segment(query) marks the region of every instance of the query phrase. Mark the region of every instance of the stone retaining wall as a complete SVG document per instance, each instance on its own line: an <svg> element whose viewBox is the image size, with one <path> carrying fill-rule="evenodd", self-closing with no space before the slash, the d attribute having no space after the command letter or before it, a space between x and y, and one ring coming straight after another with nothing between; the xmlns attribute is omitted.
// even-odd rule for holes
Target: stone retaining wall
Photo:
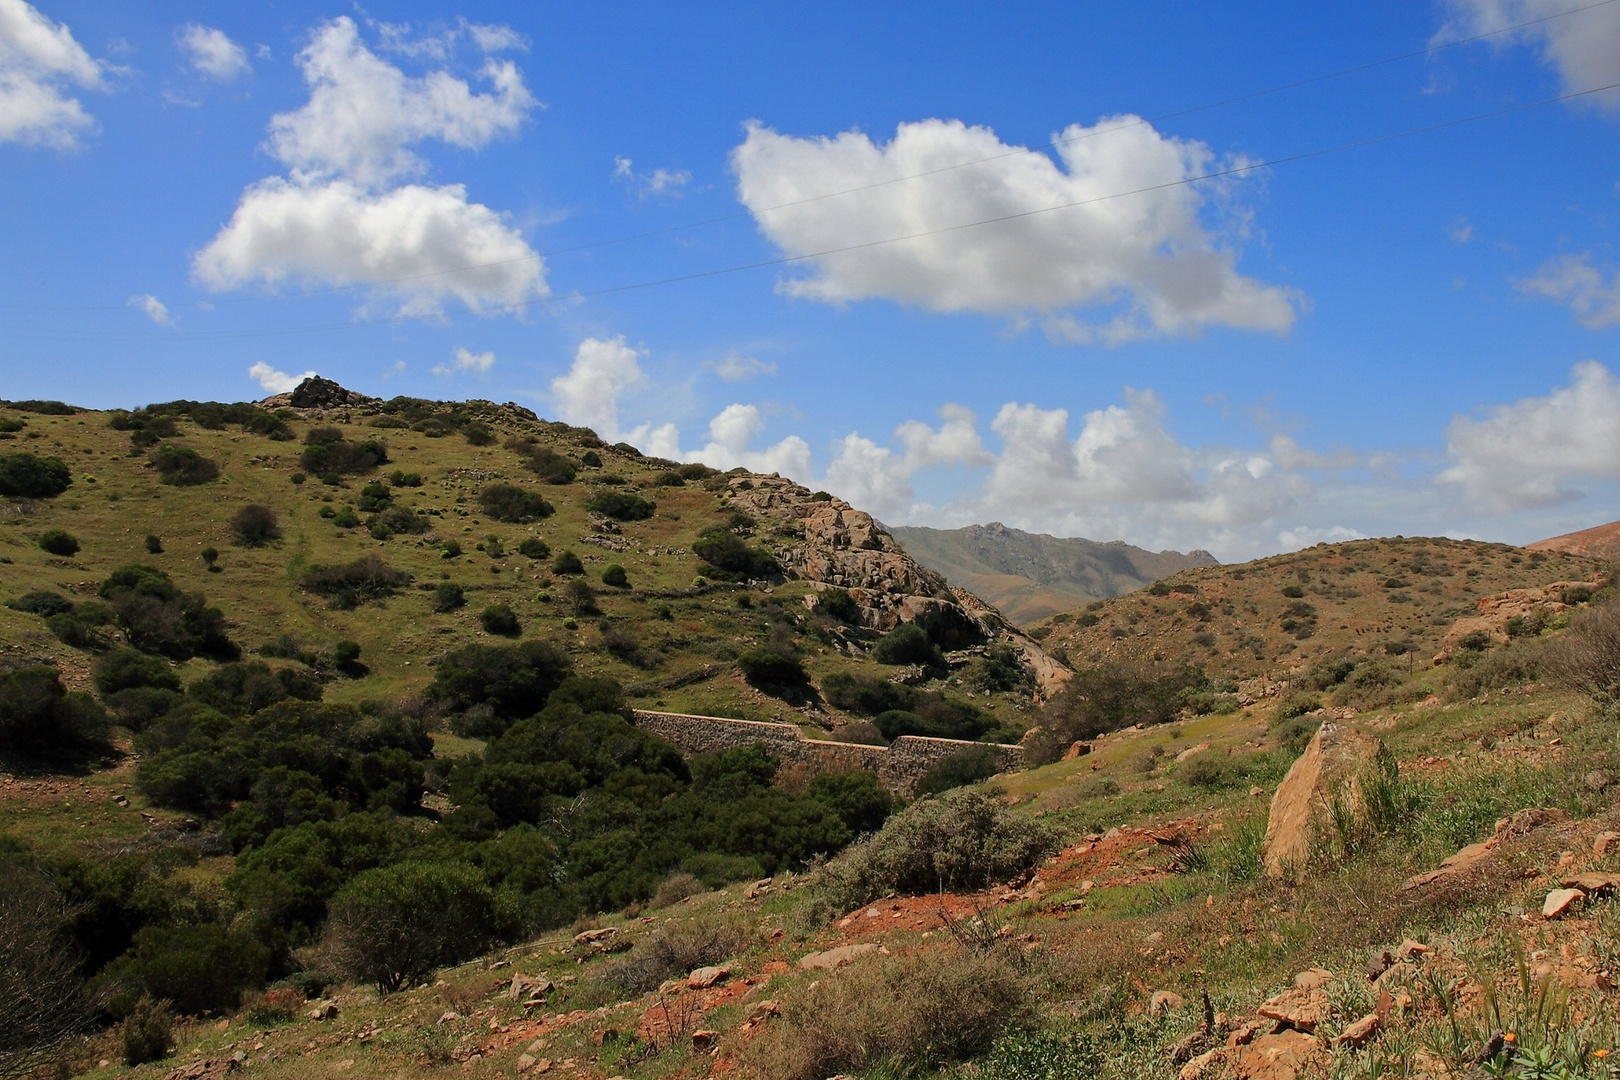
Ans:
<svg viewBox="0 0 1620 1080"><path fill-rule="evenodd" d="M812 773L839 772L860 769L875 772L886 787L899 794L909 796L922 776L938 762L965 748L990 744L999 753L1001 772L1022 766L1022 752L1019 746L903 735L887 747L808 739L795 725L643 710L633 711L637 725L659 736L688 755L748 747L761 742L786 765L807 766Z"/></svg>

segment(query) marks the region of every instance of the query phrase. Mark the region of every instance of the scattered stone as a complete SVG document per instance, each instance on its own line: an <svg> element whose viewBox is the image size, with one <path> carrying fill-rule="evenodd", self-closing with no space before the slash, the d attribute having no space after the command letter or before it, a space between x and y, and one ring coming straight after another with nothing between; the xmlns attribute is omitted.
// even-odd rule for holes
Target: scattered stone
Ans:
<svg viewBox="0 0 1620 1080"><path fill-rule="evenodd" d="M1543 905L1542 914L1545 919L1556 919L1567 913L1585 899L1585 894L1578 888L1562 888L1548 892Z"/></svg>
<svg viewBox="0 0 1620 1080"><path fill-rule="evenodd" d="M1177 754L1174 760L1178 763L1182 763L1196 755L1211 749L1212 744L1208 742L1204 742L1188 748Z"/></svg>
<svg viewBox="0 0 1620 1080"><path fill-rule="evenodd" d="M1575 875L1564 880L1561 884L1566 888L1575 888L1580 890L1589 898L1602 898L1613 894L1620 889L1620 875L1598 872L1589 872Z"/></svg>
<svg viewBox="0 0 1620 1080"><path fill-rule="evenodd" d="M1276 1033L1260 1036L1238 1051L1237 1058L1238 1072L1251 1080L1294 1080L1305 1072L1311 1056L1322 1049L1322 1043L1313 1036L1301 1031L1284 1030Z"/></svg>
<svg viewBox="0 0 1620 1080"><path fill-rule="evenodd" d="M690 973L687 979L687 986L692 989L708 989L729 977L732 969L728 966L707 966L696 969Z"/></svg>
<svg viewBox="0 0 1620 1080"><path fill-rule="evenodd" d="M1364 810L1359 778L1371 767L1394 775L1394 760L1381 740L1375 736L1328 721L1320 727L1273 795L1263 848L1264 863L1267 874L1275 878L1302 874L1316 845L1317 833L1328 809L1336 803L1348 806L1358 817Z"/></svg>
<svg viewBox="0 0 1620 1080"><path fill-rule="evenodd" d="M745 897L752 899L771 892L773 879L767 878L751 883L745 890Z"/></svg>
<svg viewBox="0 0 1620 1080"><path fill-rule="evenodd" d="M1227 1052L1223 1049L1218 1048L1192 1058L1183 1065L1178 1074L1178 1080L1199 1080L1206 1075L1213 1066L1224 1060Z"/></svg>
<svg viewBox="0 0 1620 1080"><path fill-rule="evenodd" d="M880 947L872 943L859 943L807 954L799 959L797 966L802 969L819 969L832 970L859 957L877 953Z"/></svg>
<svg viewBox="0 0 1620 1080"><path fill-rule="evenodd" d="M690 1039L690 1045L695 1050L706 1050L714 1046L720 1035L717 1031L705 1029L692 1032Z"/></svg>
<svg viewBox="0 0 1620 1080"><path fill-rule="evenodd" d="M1380 950L1374 954L1367 964L1365 970L1367 981L1374 982L1388 970L1395 962L1394 957L1389 950Z"/></svg>
<svg viewBox="0 0 1620 1080"><path fill-rule="evenodd" d="M1301 972L1296 975L1294 982L1296 988L1309 991L1324 987L1333 979L1332 972L1319 968L1312 968Z"/></svg>
<svg viewBox="0 0 1620 1080"><path fill-rule="evenodd" d="M1321 990L1294 987L1268 1000L1257 1009L1257 1016L1276 1021L1300 1032L1312 1032L1329 1017L1330 1005L1327 995Z"/></svg>
<svg viewBox="0 0 1620 1080"><path fill-rule="evenodd" d="M447 1011L441 1015L438 1021L440 1025L453 1022L461 1019L461 1015L453 1011Z"/></svg>
<svg viewBox="0 0 1620 1080"><path fill-rule="evenodd" d="M239 1066L238 1062L232 1058L200 1060L177 1068L165 1075L164 1080L214 1080L236 1070Z"/></svg>
<svg viewBox="0 0 1620 1080"><path fill-rule="evenodd" d="M1092 750L1091 744L1082 741L1076 741L1070 745L1063 756L1063 761L1074 760L1090 754Z"/></svg>
<svg viewBox="0 0 1620 1080"><path fill-rule="evenodd" d="M339 1015L339 1011L335 1003L329 1002L319 1002L306 1014L310 1020L323 1020L334 1019Z"/></svg>
<svg viewBox="0 0 1620 1080"><path fill-rule="evenodd" d="M780 1002L775 999L766 999L759 1002L749 1017L749 1022L754 1023L762 1022L768 1018L781 1016Z"/></svg>
<svg viewBox="0 0 1620 1080"><path fill-rule="evenodd" d="M526 1072L533 1068L537 1063L537 1059L526 1053L519 1056L515 1064L516 1071L520 1073Z"/></svg>
<svg viewBox="0 0 1620 1080"><path fill-rule="evenodd" d="M1333 1042L1335 1047L1345 1046L1359 1049L1368 1043L1378 1032L1382 1025L1382 1018L1377 1011L1370 1013L1348 1026Z"/></svg>
<svg viewBox="0 0 1620 1080"><path fill-rule="evenodd" d="M581 932L574 937L575 944L584 945L604 941L617 935L619 931L616 927L604 927Z"/></svg>
<svg viewBox="0 0 1620 1080"><path fill-rule="evenodd" d="M1594 839L1593 846L1594 855L1600 858L1616 851L1620 851L1620 833L1609 831L1600 832Z"/></svg>
<svg viewBox="0 0 1620 1080"><path fill-rule="evenodd" d="M1184 1005L1184 1000L1180 995L1170 991L1160 990L1152 994L1149 1005L1149 1013L1155 1015L1164 1014L1181 1009Z"/></svg>
<svg viewBox="0 0 1620 1080"><path fill-rule="evenodd" d="M1601 792L1615 784L1615 776L1611 772L1601 769L1595 769L1585 774L1584 783L1591 792Z"/></svg>
<svg viewBox="0 0 1620 1080"><path fill-rule="evenodd" d="M552 981L543 977L519 975L513 975L508 995L513 1000L522 1000L526 998L536 998L553 992L556 988Z"/></svg>
<svg viewBox="0 0 1620 1080"><path fill-rule="evenodd" d="M1560 808L1535 808L1520 811L1497 822L1495 828L1495 835L1500 838L1505 837L1522 837L1537 829L1550 825L1569 821L1571 816Z"/></svg>

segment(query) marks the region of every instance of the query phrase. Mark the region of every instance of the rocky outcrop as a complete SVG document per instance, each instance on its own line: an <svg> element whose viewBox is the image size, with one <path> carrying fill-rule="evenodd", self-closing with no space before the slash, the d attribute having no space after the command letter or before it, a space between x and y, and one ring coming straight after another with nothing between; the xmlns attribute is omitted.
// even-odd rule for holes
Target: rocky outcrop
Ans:
<svg viewBox="0 0 1620 1080"><path fill-rule="evenodd" d="M1299 758L1294 763L1273 797L1262 851L1266 873L1276 878L1302 875L1335 813L1365 814L1362 780L1377 770L1393 776L1394 759L1381 740L1364 732L1329 722L1322 725Z"/></svg>
<svg viewBox="0 0 1620 1080"><path fill-rule="evenodd" d="M1055 693L1072 673L1006 620L998 610L969 592L949 587L943 577L919 564L868 514L839 499L813 496L807 488L779 476L737 475L730 479L727 492L731 505L759 519L758 536L777 539L773 551L789 577L807 581L820 590L834 588L846 590L859 606L861 624L868 631L885 632L905 622L920 625L947 650L999 641L1014 646L1043 697Z"/></svg>
<svg viewBox="0 0 1620 1080"><path fill-rule="evenodd" d="M1435 664L1445 663L1460 647L1467 647L1468 641L1483 643L1476 635L1481 635L1492 645L1504 645L1510 640L1509 624L1514 620L1547 620L1570 609L1562 599L1566 590L1578 586L1591 590L1595 583L1561 581L1539 588L1516 589L1480 599L1477 603L1478 616L1459 617L1447 633L1434 660Z"/></svg>

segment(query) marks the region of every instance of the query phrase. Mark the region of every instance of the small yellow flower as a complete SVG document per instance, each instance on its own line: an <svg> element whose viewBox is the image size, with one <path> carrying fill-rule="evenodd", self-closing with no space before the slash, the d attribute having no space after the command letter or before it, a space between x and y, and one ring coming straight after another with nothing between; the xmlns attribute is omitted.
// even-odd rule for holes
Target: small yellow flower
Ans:
<svg viewBox="0 0 1620 1080"><path fill-rule="evenodd" d="M1600 1059L1609 1055L1609 1049L1597 1049L1594 1056Z"/></svg>

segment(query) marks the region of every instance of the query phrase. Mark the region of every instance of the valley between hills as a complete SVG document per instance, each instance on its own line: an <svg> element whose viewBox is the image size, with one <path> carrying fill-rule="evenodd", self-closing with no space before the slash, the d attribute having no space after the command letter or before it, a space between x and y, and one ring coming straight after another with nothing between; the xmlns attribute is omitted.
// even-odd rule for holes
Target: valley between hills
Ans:
<svg viewBox="0 0 1620 1080"><path fill-rule="evenodd" d="M780 478L656 459L509 404L372 399L318 379L256 405L180 402L109 414L51 402L0 402L0 987L0 1075L158 1078L461 1077L1082 1078L1613 1076L1620 1019L1620 610L1604 535L1513 546L1406 536L1328 544L1239 565L981 526L952 532L884 526L856 507ZM749 743L686 754L637 724L638 710L787 724L808 742L866 747L954 739L913 785L886 788L871 770L804 767Z"/></svg>

